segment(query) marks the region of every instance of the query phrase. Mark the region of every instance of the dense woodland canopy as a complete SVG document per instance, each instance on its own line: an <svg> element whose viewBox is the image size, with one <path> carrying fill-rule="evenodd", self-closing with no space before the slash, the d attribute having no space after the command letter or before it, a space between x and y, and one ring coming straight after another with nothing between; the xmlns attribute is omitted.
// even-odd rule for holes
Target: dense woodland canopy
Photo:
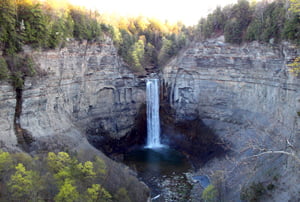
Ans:
<svg viewBox="0 0 300 202"><path fill-rule="evenodd" d="M0 201L45 201L68 202L82 201L91 202L102 202L123 201L130 202L131 200L125 187L121 187L118 189L112 188L113 184L107 181L109 175L111 175L108 167L104 160L96 156L89 161L79 160L87 157L77 154L70 155L68 152L57 152L59 153L50 152L47 154L41 154L33 158L27 154L23 153L10 153L0 150Z"/></svg>
<svg viewBox="0 0 300 202"><path fill-rule="evenodd" d="M109 35L114 41L119 53L132 69L140 71L147 67L155 67L162 66L166 61L180 50L185 44L189 31L184 25L179 23L174 25L167 23L163 23L157 20L143 17L129 18L120 18L118 21L116 17L102 15L97 12L78 7L73 6L65 2L54 0L39 1L37 0L2 0L0 4L0 46L4 56L11 56L21 52L24 45L29 45L34 48L48 49L62 47L70 40L75 39L80 41L85 40L89 42L99 42L103 39L104 35ZM0 77L5 77L5 68L1 67ZM4 61L2 59L0 63L3 66Z"/></svg>
<svg viewBox="0 0 300 202"><path fill-rule="evenodd" d="M269 1L265 0L256 2L250 2L246 0L239 0L236 4L227 6L223 8L218 7L210 14L205 18L201 19L198 25L197 29L201 36L202 37L206 38L218 36L224 34L226 42L239 44L244 42L257 41L272 43L277 43L283 40L288 40L298 44L300 43L300 14L299 10L291 9L291 5L295 5L300 2L299 0L279 0Z"/></svg>
<svg viewBox="0 0 300 202"><path fill-rule="evenodd" d="M23 82L23 78L37 74L31 59L21 52L25 44L38 49L46 49L61 48L70 40L74 40L93 42L101 42L105 35L111 36L118 50L119 54L132 70L143 71L147 68L160 68L172 57L178 53L189 42L195 39L204 39L224 35L226 42L240 44L244 42L257 41L271 43L278 43L285 40L300 44L300 33L299 0L271 0L254 1L240 0L235 4L222 8L218 7L210 14L206 18L202 18L195 27L187 27L181 23L173 24L143 17L120 18L103 14L83 8L70 5L67 1L49 0L1 0L0 5L0 49L3 53L0 57L0 79L10 79L16 88L21 87Z"/></svg>

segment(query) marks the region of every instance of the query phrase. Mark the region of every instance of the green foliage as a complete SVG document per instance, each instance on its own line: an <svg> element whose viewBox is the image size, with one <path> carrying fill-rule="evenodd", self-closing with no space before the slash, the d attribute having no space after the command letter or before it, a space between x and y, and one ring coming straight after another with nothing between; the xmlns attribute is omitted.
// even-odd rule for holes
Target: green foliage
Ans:
<svg viewBox="0 0 300 202"><path fill-rule="evenodd" d="M284 38L294 42L298 44L300 44L300 19L299 14L292 14L292 16L291 17L287 19L286 23L284 24L283 35Z"/></svg>
<svg viewBox="0 0 300 202"><path fill-rule="evenodd" d="M291 67L290 72L295 73L293 74L298 75L300 72L300 56L296 58L295 58L293 62L287 66Z"/></svg>
<svg viewBox="0 0 300 202"><path fill-rule="evenodd" d="M61 46L65 43L66 39L73 36L73 19L69 16L65 17L67 18L58 18L54 21L50 20L50 24L49 26L50 28L49 39L45 45L44 44L45 47L54 48Z"/></svg>
<svg viewBox="0 0 300 202"><path fill-rule="evenodd" d="M115 44L118 48L118 52L124 60L133 70L138 71L144 71L144 69L148 67L152 67L156 68L164 65L166 61L176 54L179 50L185 46L187 39L186 34L188 31L183 25L179 24L175 25L171 25L166 23L164 24L156 20L140 17L136 18L122 19L119 24L113 27L111 32L110 32Z"/></svg>
<svg viewBox="0 0 300 202"><path fill-rule="evenodd" d="M97 184L92 184L92 186L91 187L87 189L87 201L90 202L108 202L112 201L112 197L110 193L104 189L101 185Z"/></svg>
<svg viewBox="0 0 300 202"><path fill-rule="evenodd" d="M1 177L3 173L10 169L11 169L12 165L12 160L11 155L7 152L3 152L1 149L0 152L0 171Z"/></svg>
<svg viewBox="0 0 300 202"><path fill-rule="evenodd" d="M3 57L0 57L0 80L5 80L9 78L9 71L6 61Z"/></svg>
<svg viewBox="0 0 300 202"><path fill-rule="evenodd" d="M234 5L231 9L231 14L226 23L225 22L224 32L225 40L230 43L234 43L238 44L242 43L243 39L243 35L251 20L251 12L249 2L245 0L239 0L237 4Z"/></svg>
<svg viewBox="0 0 300 202"><path fill-rule="evenodd" d="M40 1L22 0L17 1L9 0L5 0L0 3L0 25L1 29L0 36L0 48L4 50L5 55L11 55L22 51L22 45L27 44L35 48L55 48L59 46L63 46L68 39L74 37L80 40L98 40L102 37L101 26L97 19L100 15L96 12L92 13L86 10L66 5L59 7L49 0L38 3Z"/></svg>
<svg viewBox="0 0 300 202"><path fill-rule="evenodd" d="M158 57L158 63L161 67L164 63L165 65L166 60L170 58L174 53L173 54L172 45L173 47L172 41L164 37L163 36L162 43L162 47L159 52Z"/></svg>
<svg viewBox="0 0 300 202"><path fill-rule="evenodd" d="M253 20L248 27L246 33L245 37L246 41L249 41L262 40L261 34L261 30L263 30L263 23L258 19L253 19Z"/></svg>
<svg viewBox="0 0 300 202"><path fill-rule="evenodd" d="M57 154L56 154L53 152L49 152L48 155L47 162L48 160L48 165L53 171L57 173L64 169L72 164L73 161L72 160L68 153L64 152L60 152Z"/></svg>
<svg viewBox="0 0 300 202"><path fill-rule="evenodd" d="M218 192L216 188L215 189L214 185L211 184L205 188L203 192L201 198L202 196L202 199L206 202L216 202L217 200Z"/></svg>
<svg viewBox="0 0 300 202"><path fill-rule="evenodd" d="M181 24L172 25L168 23L162 23L157 20L142 17L132 18L125 18L115 22L114 16L106 22L99 13L70 5L65 3L60 6L61 1L51 0L40 1L26 0L21 0L17 1L9 0L3 0L0 4L0 49L4 50L4 56L12 57L22 51L23 45L29 45L34 48L54 48L63 47L67 41L73 38L81 41L86 40L90 42L98 42L103 39L104 33L110 35L118 49L118 53L133 70L138 71L144 71L145 68L162 66L166 61L177 53L181 48L185 46L187 40L186 36L190 36L190 30ZM14 68L12 71L12 79L15 85L21 88L25 76L23 71ZM217 21L221 23L222 16L219 16Z"/></svg>
<svg viewBox="0 0 300 202"><path fill-rule="evenodd" d="M59 192L54 198L56 202L73 202L79 199L79 195L78 191L77 191L75 186L73 186L74 181L73 183L70 179L66 179L63 184L60 188Z"/></svg>
<svg viewBox="0 0 300 202"><path fill-rule="evenodd" d="M285 39L289 40L293 42L300 43L299 34L300 27L299 10L300 5L299 0L291 0L291 6L289 10L287 7L287 3L283 0L273 1L269 3L265 1L249 4L249 2L245 0L240 0L235 4L222 9L218 7L215 11L199 21L198 28L197 27L198 32L202 38L207 38L224 34L226 42L239 44L246 41L253 41L255 40L265 42L279 42Z"/></svg>
<svg viewBox="0 0 300 202"><path fill-rule="evenodd" d="M200 28L206 38L211 37L212 37L212 34L215 33L222 32L223 28L224 30L225 23L225 19L224 21L225 16L220 7L217 7L213 12L213 13L208 15L206 20L204 19L203 18L200 22Z"/></svg>
<svg viewBox="0 0 300 202"><path fill-rule="evenodd" d="M291 4L290 10L295 13L298 13L299 15L300 11L300 0L289 0Z"/></svg>
<svg viewBox="0 0 300 202"><path fill-rule="evenodd" d="M115 201L122 202L131 202L130 198L129 197L126 189L124 188L120 188L117 192L114 197Z"/></svg>
<svg viewBox="0 0 300 202"><path fill-rule="evenodd" d="M97 174L98 175L102 176L106 174L107 172L106 164L105 164L104 160L97 156L96 155L94 162L94 169Z"/></svg>
<svg viewBox="0 0 300 202"><path fill-rule="evenodd" d="M41 5L28 1L22 0L24 1L19 1L18 8L18 19L20 34L22 35L23 43L27 44L31 44L34 47L41 47L45 42L45 38L48 34L47 26L46 21L46 17L41 8Z"/></svg>
<svg viewBox="0 0 300 202"><path fill-rule="evenodd" d="M16 5L14 0L2 0L0 4L0 30L1 28L0 35L0 43L1 43L0 47L4 48L5 54L11 54L21 50L22 43L21 42L21 35L18 34L18 30L16 27L17 21L16 16L17 18L17 5Z"/></svg>
<svg viewBox="0 0 300 202"><path fill-rule="evenodd" d="M81 40L86 40L91 41L95 39L100 41L101 31L101 26L93 16L92 18L92 13L86 13L88 12L82 9L73 7L70 11L70 15L72 18L74 22L74 30L73 34L76 39ZM99 14L95 13L93 14L96 16Z"/></svg>
<svg viewBox="0 0 300 202"><path fill-rule="evenodd" d="M269 42L270 39L275 39L276 41L280 41L286 20L286 11L284 7L284 2L280 1L276 1L256 11L255 16L248 28L246 35L246 39L250 41L252 40L256 40L260 41ZM262 6L259 3L258 6Z"/></svg>
<svg viewBox="0 0 300 202"><path fill-rule="evenodd" d="M34 185L36 185L36 180L38 177L36 173L32 171L26 169L22 163L18 163L16 167L15 166L16 172L12 175L11 176L9 183L8 181L8 186L11 196L12 199L17 200L22 200L24 201L32 199L36 194L38 191L38 187Z"/></svg>
<svg viewBox="0 0 300 202"><path fill-rule="evenodd" d="M143 69L142 65L143 63L145 51L144 45L144 41L140 39L132 45L132 46L129 50L130 61L133 66L133 69L137 71L142 71Z"/></svg>
<svg viewBox="0 0 300 202"><path fill-rule="evenodd" d="M18 71L17 71L12 74L11 79L13 86L17 89L22 89L24 84L24 82L22 72Z"/></svg>
<svg viewBox="0 0 300 202"><path fill-rule="evenodd" d="M237 18L235 18L228 21L227 20L224 30L224 34L226 42L230 43L234 43L239 44L242 42L242 31L244 30L241 30L238 22L236 19Z"/></svg>
<svg viewBox="0 0 300 202"><path fill-rule="evenodd" d="M78 162L79 160L65 152L61 152L57 153L49 152L46 158L41 158L37 157L33 158L23 153L10 154L0 150L0 201L71 201L112 201L112 196L101 184L107 172L105 162L99 157L95 157L93 161Z"/></svg>
<svg viewBox="0 0 300 202"><path fill-rule="evenodd" d="M82 178L92 178L96 176L96 174L93 170L93 166L94 167L92 162L90 161L86 161L84 164L82 163L77 164L77 168L79 171L79 172L82 176Z"/></svg>
<svg viewBox="0 0 300 202"><path fill-rule="evenodd" d="M25 153L13 153L12 152L11 157L13 161L13 164L16 165L19 163L23 164L26 168L30 169L33 168L33 160L31 156Z"/></svg>
<svg viewBox="0 0 300 202"><path fill-rule="evenodd" d="M27 55L17 54L13 54L9 56L6 56L6 62L8 66L11 73L10 79L12 83L15 88L22 88L24 83L24 78L27 76L34 76L36 73L36 68L32 58L31 57Z"/></svg>

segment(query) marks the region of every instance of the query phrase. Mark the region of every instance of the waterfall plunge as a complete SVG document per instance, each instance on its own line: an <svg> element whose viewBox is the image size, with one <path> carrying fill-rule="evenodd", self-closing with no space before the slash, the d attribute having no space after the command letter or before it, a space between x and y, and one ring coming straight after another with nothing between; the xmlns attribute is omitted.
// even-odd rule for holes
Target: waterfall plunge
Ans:
<svg viewBox="0 0 300 202"><path fill-rule="evenodd" d="M146 96L147 104L147 143L146 147L149 148L156 148L164 146L160 143L160 127L159 106L159 80L157 79L148 79L147 81L146 88L147 98Z"/></svg>

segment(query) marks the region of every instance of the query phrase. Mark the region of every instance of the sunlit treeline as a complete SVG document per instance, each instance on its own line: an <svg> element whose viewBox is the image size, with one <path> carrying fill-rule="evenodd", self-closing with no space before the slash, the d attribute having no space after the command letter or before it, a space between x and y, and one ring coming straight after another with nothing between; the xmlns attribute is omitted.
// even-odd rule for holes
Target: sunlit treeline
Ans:
<svg viewBox="0 0 300 202"><path fill-rule="evenodd" d="M256 41L277 43L283 40L288 40L300 44L300 14L299 9L300 1L298 0L255 1L239 0L236 4L230 5L223 8L218 7L210 14L205 18L201 19L198 25L198 34L202 37L206 38L219 36L224 34L226 42L239 44L243 42Z"/></svg>
<svg viewBox="0 0 300 202"><path fill-rule="evenodd" d="M185 45L186 41L191 35L191 29L186 28L182 23L173 24L143 17L134 17L123 18L116 16L101 14L94 10L90 10L80 7L71 5L68 1L48 0L2 0L0 3L0 46L4 56L22 52L23 45L29 45L34 48L48 49L62 47L72 39L81 40L86 40L90 42L98 42L102 40L104 35L110 36L114 41L119 53L130 68L139 71L144 71L144 68L151 67L158 67L162 65Z"/></svg>

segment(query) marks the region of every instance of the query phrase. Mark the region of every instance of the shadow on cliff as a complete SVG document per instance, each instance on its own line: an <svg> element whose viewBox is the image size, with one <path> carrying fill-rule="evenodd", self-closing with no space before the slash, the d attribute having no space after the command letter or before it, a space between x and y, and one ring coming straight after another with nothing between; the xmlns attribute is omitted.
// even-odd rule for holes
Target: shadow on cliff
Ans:
<svg viewBox="0 0 300 202"><path fill-rule="evenodd" d="M221 140L211 129L206 126L200 118L195 118L192 120L176 120L176 115L175 111L171 108L169 104L165 103L160 106L161 129L162 131L161 133L162 143L168 145L173 148L183 153L189 159L192 164L196 169L202 166L212 158L221 157L225 155L229 151L225 148L228 148L228 144Z"/></svg>
<svg viewBox="0 0 300 202"><path fill-rule="evenodd" d="M95 147L103 152L107 155L116 160L122 160L122 155L127 152L137 147L145 144L147 132L146 108L145 104L140 107L139 112L135 119L135 123L133 129L123 137L119 139L112 138L111 134L103 128L99 128L91 130L92 131L87 131L87 137L89 142Z"/></svg>
<svg viewBox="0 0 300 202"><path fill-rule="evenodd" d="M176 120L176 113L167 103L163 103L160 107L161 130L162 132L161 137L162 143L171 147L179 151L185 155L196 169L203 165L212 158L221 157L225 155L227 151L226 148L227 143L224 142L198 118L191 120ZM135 120L135 125L131 132L119 139L115 139L110 136L109 131L99 128L97 134L89 133L88 138L89 142L98 149L102 151L107 155L116 160L121 161L123 160L123 155L128 152L138 147L144 146L146 142L147 130L146 109L146 105L141 106L138 114Z"/></svg>

